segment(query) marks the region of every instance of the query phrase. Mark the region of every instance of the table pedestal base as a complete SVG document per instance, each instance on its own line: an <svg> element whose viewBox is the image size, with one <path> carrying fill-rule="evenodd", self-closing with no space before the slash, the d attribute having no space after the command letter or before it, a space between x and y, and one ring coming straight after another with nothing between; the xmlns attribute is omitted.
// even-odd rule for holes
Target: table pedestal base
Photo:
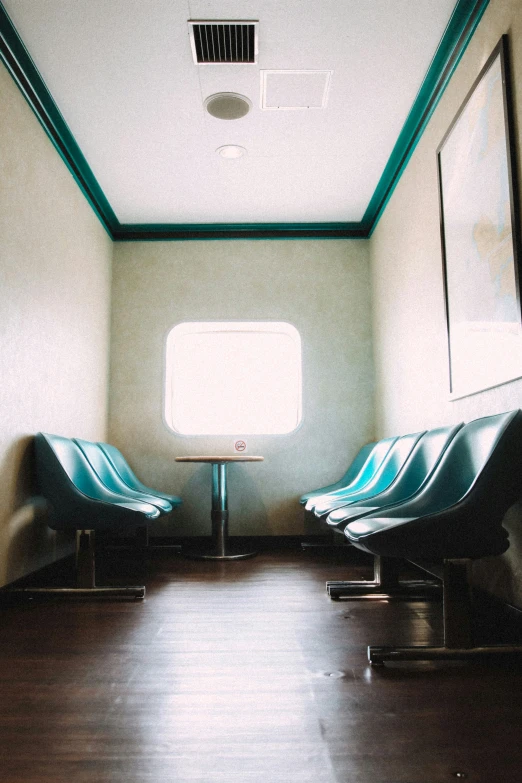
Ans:
<svg viewBox="0 0 522 783"><path fill-rule="evenodd" d="M183 554L190 558L222 561L243 559L252 557L258 553L241 551L240 547L228 538L228 522L227 469L227 463L234 462L243 462L262 461L263 457L258 456L234 455L224 456L177 457L175 461L186 462L206 462L212 464L212 499L211 510L212 536L210 544L206 542L199 547L192 549L183 550Z"/></svg>
<svg viewBox="0 0 522 783"><path fill-rule="evenodd" d="M254 556L257 552L245 552L233 541L228 537L228 510L218 510L214 509L211 511L212 527L212 537L210 541L206 541L199 547L193 549L183 550L183 554L191 558L197 559L214 560L233 560L242 559Z"/></svg>
<svg viewBox="0 0 522 783"><path fill-rule="evenodd" d="M216 546L211 542L198 548L190 549L183 549L183 556L193 559L223 561L244 559L255 556L257 552L252 552L236 551L234 544L228 541L227 546L227 550L224 554L216 550Z"/></svg>

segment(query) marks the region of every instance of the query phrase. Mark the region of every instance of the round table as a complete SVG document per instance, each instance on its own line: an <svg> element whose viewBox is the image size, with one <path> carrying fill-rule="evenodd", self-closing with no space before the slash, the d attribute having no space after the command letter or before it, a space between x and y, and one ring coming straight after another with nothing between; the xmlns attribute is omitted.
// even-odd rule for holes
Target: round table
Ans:
<svg viewBox="0 0 522 783"><path fill-rule="evenodd" d="M261 456L235 455L229 456L193 456L177 457L175 462L208 463L212 464L212 508L211 512L212 538L210 546L201 549L184 551L187 556L200 559L223 560L242 559L253 556L257 553L251 552L238 551L230 542L228 536L228 523L227 464L237 462L259 462L265 459Z"/></svg>

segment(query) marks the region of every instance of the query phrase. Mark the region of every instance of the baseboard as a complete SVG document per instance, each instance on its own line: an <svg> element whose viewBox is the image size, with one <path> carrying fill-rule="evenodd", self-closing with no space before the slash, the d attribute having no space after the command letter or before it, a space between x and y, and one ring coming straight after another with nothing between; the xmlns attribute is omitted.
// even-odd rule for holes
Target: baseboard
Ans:
<svg viewBox="0 0 522 783"><path fill-rule="evenodd" d="M333 541L330 535L304 535L262 536L229 536L231 541L245 547L252 547L257 551L300 550L302 544L306 544L327 547L337 550L350 551L354 549L345 541ZM167 546L179 545L183 546L196 545L207 539L208 536L163 537L151 536L149 540L152 545Z"/></svg>

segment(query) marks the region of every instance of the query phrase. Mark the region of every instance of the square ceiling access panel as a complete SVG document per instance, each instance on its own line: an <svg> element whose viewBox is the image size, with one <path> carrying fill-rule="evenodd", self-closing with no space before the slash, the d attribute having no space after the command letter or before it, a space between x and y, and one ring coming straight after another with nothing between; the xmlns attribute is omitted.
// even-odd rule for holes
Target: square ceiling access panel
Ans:
<svg viewBox="0 0 522 783"><path fill-rule="evenodd" d="M284 110L318 108L325 108L327 103L332 70L261 70L261 109Z"/></svg>

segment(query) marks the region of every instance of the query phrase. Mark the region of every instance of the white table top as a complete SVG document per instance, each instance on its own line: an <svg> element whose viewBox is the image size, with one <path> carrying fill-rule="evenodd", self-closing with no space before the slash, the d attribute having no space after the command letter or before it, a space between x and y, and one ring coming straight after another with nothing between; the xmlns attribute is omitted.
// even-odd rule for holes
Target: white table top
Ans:
<svg viewBox="0 0 522 783"><path fill-rule="evenodd" d="M175 462L191 462L212 463L217 464L217 463L240 462L256 462L263 461L264 457L260 456L240 455L218 455L214 456L184 456L175 458Z"/></svg>

